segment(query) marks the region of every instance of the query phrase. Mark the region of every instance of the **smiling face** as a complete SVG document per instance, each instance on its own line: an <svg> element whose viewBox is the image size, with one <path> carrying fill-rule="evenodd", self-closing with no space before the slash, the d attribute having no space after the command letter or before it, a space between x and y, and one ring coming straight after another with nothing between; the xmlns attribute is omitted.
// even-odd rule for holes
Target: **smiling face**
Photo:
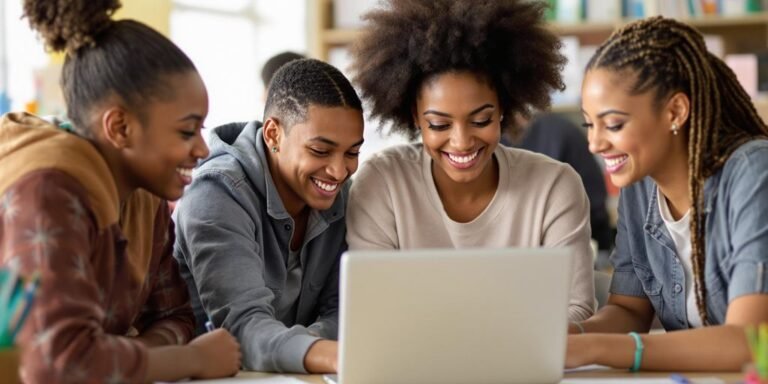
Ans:
<svg viewBox="0 0 768 384"><path fill-rule="evenodd" d="M130 150L124 150L126 176L132 180L131 185L144 189L167 200L175 200L182 196L184 187L190 183L192 171L198 160L207 156L209 152L201 133L203 123L208 111L208 99L206 89L197 72L191 71L186 73L171 76L168 80L168 86L173 96L168 100L154 101L143 109L143 119L134 116L128 120L135 125L137 129L131 129L132 134Z"/></svg>
<svg viewBox="0 0 768 384"><path fill-rule="evenodd" d="M634 76L602 69L592 69L586 73L582 88L582 110L588 130L589 150L603 157L612 182L619 187L625 187L647 176L658 180L671 168L670 164L686 164L686 134L682 128L687 117L687 110L680 112L681 103L687 103L686 95L678 92L659 106L655 88L635 95L629 91L636 80ZM673 133L674 123L678 129L678 136Z"/></svg>
<svg viewBox="0 0 768 384"><path fill-rule="evenodd" d="M446 176L455 183L470 183L476 181L480 176L489 174L493 169L493 153L499 143L501 131L500 122L501 117L498 98L496 93L484 78L468 72L450 72L438 75L424 82L417 97L414 119L421 132L424 148L433 160L433 170L436 178Z"/></svg>
<svg viewBox="0 0 768 384"><path fill-rule="evenodd" d="M274 182L286 209L293 215L297 214L305 205L317 210L324 210L331 207L344 182L357 170L359 153L363 140L363 119L362 112L356 109L343 107L324 107L309 105L306 121L294 124L287 132L275 119L268 119L264 127L264 138L269 151L270 168ZM272 147L277 147L277 152L272 152Z"/></svg>

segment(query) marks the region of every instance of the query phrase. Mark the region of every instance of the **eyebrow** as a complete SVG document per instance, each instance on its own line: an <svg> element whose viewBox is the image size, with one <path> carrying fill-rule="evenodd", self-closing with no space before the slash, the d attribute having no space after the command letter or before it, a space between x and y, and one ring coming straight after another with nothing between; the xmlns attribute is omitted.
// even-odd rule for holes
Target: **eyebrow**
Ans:
<svg viewBox="0 0 768 384"><path fill-rule="evenodd" d="M432 114L445 117L452 117L451 115L446 113L433 110L428 110L423 113L423 115ZM495 107L491 104L486 104L470 112L469 115L474 115L486 109Z"/></svg>
<svg viewBox="0 0 768 384"><path fill-rule="evenodd" d="M338 147L339 145L338 143L327 138L321 136L317 136L309 140L310 141L321 142L334 147ZM360 146L363 144L364 140L365 139L361 139L361 140L350 146L353 147Z"/></svg>
<svg viewBox="0 0 768 384"><path fill-rule="evenodd" d="M192 113L178 120L179 121L195 120L196 121L203 121L203 117L200 115Z"/></svg>
<svg viewBox="0 0 768 384"><path fill-rule="evenodd" d="M607 115L612 114L617 114L625 116L629 116L629 113L613 109L610 109L599 113L596 117L601 118ZM587 112L582 111L584 110L581 111L585 113Z"/></svg>

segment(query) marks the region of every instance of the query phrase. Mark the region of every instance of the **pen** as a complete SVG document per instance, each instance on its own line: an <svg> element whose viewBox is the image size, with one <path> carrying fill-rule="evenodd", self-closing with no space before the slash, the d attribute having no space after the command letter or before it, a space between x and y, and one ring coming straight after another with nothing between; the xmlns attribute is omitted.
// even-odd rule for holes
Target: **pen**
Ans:
<svg viewBox="0 0 768 384"><path fill-rule="evenodd" d="M211 320L207 320L205 324L205 329L206 327L207 332L211 332L214 331L215 328Z"/></svg>
<svg viewBox="0 0 768 384"><path fill-rule="evenodd" d="M22 327L32 307L38 287L39 279L39 273L35 273L26 284L25 288L23 305L17 315L12 321L10 326L11 332L10 336L11 340L15 340L17 334Z"/></svg>

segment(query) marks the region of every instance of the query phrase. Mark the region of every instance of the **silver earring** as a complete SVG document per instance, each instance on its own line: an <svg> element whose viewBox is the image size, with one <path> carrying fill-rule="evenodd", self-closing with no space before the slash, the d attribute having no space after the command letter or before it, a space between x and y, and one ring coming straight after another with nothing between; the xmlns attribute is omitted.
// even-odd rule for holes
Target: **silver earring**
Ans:
<svg viewBox="0 0 768 384"><path fill-rule="evenodd" d="M273 146L271 149L272 153L277 153L279 150L277 146Z"/></svg>
<svg viewBox="0 0 768 384"><path fill-rule="evenodd" d="M671 127L671 128L673 135L678 135L679 129L678 125L674 123L673 123Z"/></svg>
<svg viewBox="0 0 768 384"><path fill-rule="evenodd" d="M501 123L504 119L504 115L502 115L504 114L500 115L500 121Z"/></svg>

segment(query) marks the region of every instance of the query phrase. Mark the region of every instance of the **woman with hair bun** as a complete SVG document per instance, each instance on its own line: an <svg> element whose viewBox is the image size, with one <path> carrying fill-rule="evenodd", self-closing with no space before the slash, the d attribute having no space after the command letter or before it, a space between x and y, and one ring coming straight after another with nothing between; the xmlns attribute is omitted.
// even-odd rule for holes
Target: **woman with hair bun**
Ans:
<svg viewBox="0 0 768 384"><path fill-rule="evenodd" d="M65 130L26 113L9 113L0 119L0 265L18 269L23 274L39 273L40 283L34 305L15 343L22 349L21 377L25 383L55 383L150 382L194 377L210 378L234 375L240 367L240 347L229 333L221 329L192 340L194 323L187 290L172 254L174 230L165 201L178 199L191 179L191 168L209 153L200 133L208 107L206 88L190 59L168 39L145 25L131 20L112 21L109 16L121 6L117 0L24 0L24 15L52 50L67 52L60 80L72 129Z"/></svg>
<svg viewBox="0 0 768 384"><path fill-rule="evenodd" d="M573 273L568 310L571 321L585 320L595 308L590 242L589 205L581 180L572 168L542 155L498 145L503 129L512 129L515 113L527 114L531 108L547 109L551 91L564 87L559 72L566 58L559 54L559 39L546 28L543 17L545 3L517 0L389 0L383 8L366 15L369 25L353 52L356 78L363 97L369 99L373 116L409 138L421 137L421 143L395 147L373 155L361 168L352 187L348 205L347 238L350 249L386 249L504 247L570 247L573 254Z"/></svg>

